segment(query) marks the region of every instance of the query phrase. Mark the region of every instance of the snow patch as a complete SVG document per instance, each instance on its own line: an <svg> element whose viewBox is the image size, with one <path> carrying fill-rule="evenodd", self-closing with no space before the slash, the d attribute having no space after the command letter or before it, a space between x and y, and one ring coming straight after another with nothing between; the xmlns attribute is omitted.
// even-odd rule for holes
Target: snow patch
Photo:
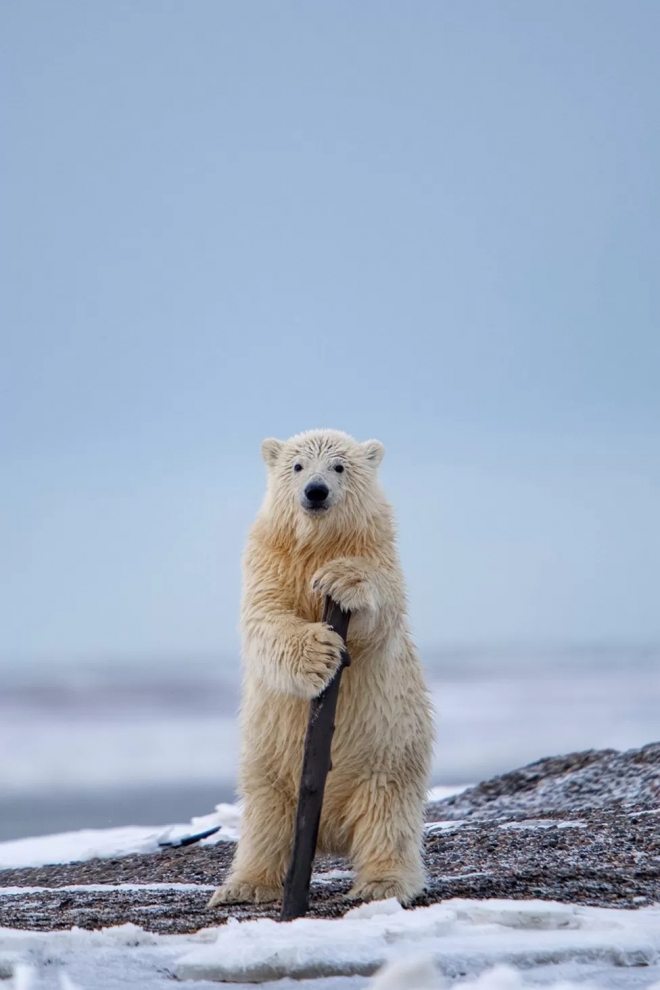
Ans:
<svg viewBox="0 0 660 990"><path fill-rule="evenodd" d="M583 821L567 821L548 819L530 819L525 821L515 822L507 822L498 827L502 829L522 830L533 829L548 829L554 827L561 829L570 828L584 828L588 827L588 823Z"/></svg>
<svg viewBox="0 0 660 990"><path fill-rule="evenodd" d="M312 882L328 883L337 880L348 879L352 880L355 875L354 871L350 870L333 869L317 874L313 874L312 878Z"/></svg>
<svg viewBox="0 0 660 990"><path fill-rule="evenodd" d="M369 990L443 990L447 985L430 956L423 956L398 960L385 966L369 984ZM524 980L521 972L508 965L499 965L483 972L476 980L461 981L461 990L523 990L527 987L537 986L536 981ZM544 984L544 990L585 990L585 983L566 980L560 980ZM660 990L660 984L655 983L647 990ZM586 983L587 987L594 985Z"/></svg>
<svg viewBox="0 0 660 990"><path fill-rule="evenodd" d="M427 835L433 834L439 832L453 831L467 824L467 821L463 820L452 820L448 821L428 822L424 824L424 830Z"/></svg>
<svg viewBox="0 0 660 990"><path fill-rule="evenodd" d="M458 899L406 912L393 900L360 905L339 919L302 919L282 924L266 919L240 922L233 918L226 926L205 929L191 935L157 935L131 924L95 931L77 929L49 932L0 929L0 975L13 978L5 990L38 990L46 959L52 985L61 990L110 990L120 985L167 990L175 973L180 979L251 982L272 981L282 977L376 975L369 990L444 990L449 979L461 978L461 990L522 990L542 985L548 990L576 990L588 986L616 990L627 986L660 990L660 907L631 910L585 908L551 902L502 900L472 901ZM360 990L361 981L350 981L345 990ZM626 979L626 967L649 967L633 971Z"/></svg>
<svg viewBox="0 0 660 990"><path fill-rule="evenodd" d="M34 990L35 984L36 971L34 967L19 962L12 966L7 975L12 978L7 990ZM0 967L0 976L1 974L1 965Z"/></svg>
<svg viewBox="0 0 660 990"><path fill-rule="evenodd" d="M85 829L71 832L0 842L0 869L6 869L66 863L91 859L130 855L134 853L149 853L158 851L158 842L170 829L130 826L110 829Z"/></svg>
<svg viewBox="0 0 660 990"><path fill-rule="evenodd" d="M588 908L543 901L470 901L457 899L407 912L394 900L361 905L339 919L298 919L284 925L268 919L239 922L232 918L212 943L194 948L179 960L176 970L178 978L246 983L271 981L287 977L303 979L333 976L369 975L413 946L429 954L442 974L449 977L479 973L498 964L531 966L575 960L627 966L650 965L660 958L660 909L622 910Z"/></svg>
<svg viewBox="0 0 660 990"><path fill-rule="evenodd" d="M242 810L241 805L219 804L213 813L192 819L191 823L166 826L131 826L107 829L87 829L57 834L0 842L0 870L77 862L98 858L113 858L136 854L144 854L158 852L161 843L172 841L216 826L220 826L220 831L200 843L204 845L225 841L237 841Z"/></svg>
<svg viewBox="0 0 660 990"><path fill-rule="evenodd" d="M427 797L428 803L436 802L461 794L475 785L473 784L465 784L461 785L441 785L435 786L429 789Z"/></svg>

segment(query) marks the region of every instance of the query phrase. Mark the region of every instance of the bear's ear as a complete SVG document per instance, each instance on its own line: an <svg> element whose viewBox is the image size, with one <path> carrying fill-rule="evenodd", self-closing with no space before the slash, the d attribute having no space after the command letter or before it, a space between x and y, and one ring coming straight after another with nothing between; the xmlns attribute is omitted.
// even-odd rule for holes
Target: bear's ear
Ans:
<svg viewBox="0 0 660 990"><path fill-rule="evenodd" d="M270 467L274 466L284 445L282 441L274 438L264 439L261 445L261 455L265 463Z"/></svg>
<svg viewBox="0 0 660 990"><path fill-rule="evenodd" d="M360 444L360 445L368 462L375 467L378 467L382 460L385 452L385 449L382 443L376 440L370 440Z"/></svg>

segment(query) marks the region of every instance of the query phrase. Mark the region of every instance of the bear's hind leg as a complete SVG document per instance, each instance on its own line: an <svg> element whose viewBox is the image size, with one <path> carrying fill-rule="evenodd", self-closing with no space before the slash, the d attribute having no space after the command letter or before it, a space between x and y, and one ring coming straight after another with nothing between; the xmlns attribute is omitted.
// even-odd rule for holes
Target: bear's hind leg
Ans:
<svg viewBox="0 0 660 990"><path fill-rule="evenodd" d="M241 835L230 872L224 882L213 894L208 904L209 908L229 903L261 903L281 899L283 882L291 854L295 801L270 785L264 784L258 790L245 795L245 807L242 820Z"/></svg>
<svg viewBox="0 0 660 990"><path fill-rule="evenodd" d="M357 877L348 896L353 899L378 900L395 897L405 906L423 891L425 882L421 853L423 820L423 800L413 784L389 779L382 775L376 775L358 785L350 801L348 811L354 828L351 854Z"/></svg>

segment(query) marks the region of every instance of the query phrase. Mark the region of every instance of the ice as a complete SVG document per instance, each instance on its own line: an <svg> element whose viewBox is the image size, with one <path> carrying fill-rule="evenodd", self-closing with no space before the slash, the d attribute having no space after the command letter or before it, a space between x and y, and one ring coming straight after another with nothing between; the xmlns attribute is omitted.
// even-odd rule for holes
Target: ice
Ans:
<svg viewBox="0 0 660 990"><path fill-rule="evenodd" d="M64 971L59 974L60 990L79 990L79 988L70 978Z"/></svg>
<svg viewBox="0 0 660 990"><path fill-rule="evenodd" d="M8 990L35 990L35 984L36 972L33 966L17 963L8 974L11 978Z"/></svg>
<svg viewBox="0 0 660 990"><path fill-rule="evenodd" d="M42 990L44 977L56 973L46 985L63 990L73 986L80 990L116 990L121 987L132 986L145 990L158 990L172 986L170 967L183 949L215 936L213 929L186 936L165 936L147 932L135 925L127 924L118 927L92 931L75 928L63 931L43 932L0 928L0 971L5 978L14 975L6 990Z"/></svg>
<svg viewBox="0 0 660 990"><path fill-rule="evenodd" d="M219 841L235 841L238 836L241 814L241 805L219 804L211 814L194 818L187 824L164 826L130 826L107 829L87 829L57 834L0 842L0 869L28 867L76 862L97 858L113 858L138 853L152 853L158 851L160 843L169 841L216 826L221 830L207 839L202 840L203 844L212 844Z"/></svg>
<svg viewBox="0 0 660 990"><path fill-rule="evenodd" d="M15 972L16 968L19 963L18 959L15 953L9 952L0 953L0 980L10 979Z"/></svg>
<svg viewBox="0 0 660 990"><path fill-rule="evenodd" d="M102 830L88 829L51 835L9 841L0 843L0 869L38 866L87 860L98 857L105 858L157 851L159 842L170 830L137 826L115 828Z"/></svg>
<svg viewBox="0 0 660 990"><path fill-rule="evenodd" d="M369 985L369 990L442 990L447 986L430 956L424 956L420 958L403 959L387 965L376 975ZM523 990L531 985L535 985L538 974L532 974L532 980L526 979L521 971L506 965L499 965L486 971L474 980L470 979L461 983L461 990ZM585 984L563 979L543 984L546 990L584 990ZM648 990L660 990L660 985L656 983ZM586 984L595 988L598 984Z"/></svg>
<svg viewBox="0 0 660 990"><path fill-rule="evenodd" d="M298 919L285 925L266 919L240 922L233 920L220 930L214 943L194 948L180 959L176 971L180 979L200 979L244 983L273 981L287 976L296 979L370 974L414 946L430 955L445 978L478 973L497 965L531 966L575 961L623 966L647 966L657 962L660 952L660 909L620 910L592 908L538 901L482 901L454 900L405 912L395 900L356 907L340 919Z"/></svg>
<svg viewBox="0 0 660 990"><path fill-rule="evenodd" d="M283 924L268 919L237 922L187 935L157 935L132 924L96 931L77 929L47 932L0 929L0 976L11 979L6 990L118 990L128 986L148 990L168 990L175 977L211 987L217 981L270 983L274 990L291 990L293 979L317 977L313 990L362 990L367 974L375 974L368 990L442 990L459 977L461 990L520 990L541 986L556 990L588 986L602 990L647 990L660 979L660 907L636 910L599 909L548 902L500 900L480 901L454 900L405 912L395 900L360 905L339 919L303 919Z"/></svg>
<svg viewBox="0 0 660 990"><path fill-rule="evenodd" d="M403 959L387 964L382 969L369 984L370 990L437 990L439 983L439 974L431 956L423 956Z"/></svg>
<svg viewBox="0 0 660 990"><path fill-rule="evenodd" d="M13 973L6 974L12 977L6 986L6 990L37 990L38 986L38 980L36 967L19 963L13 967ZM58 980L59 990L82 990L70 978L65 971L58 973ZM0 969L0 978L3 978L2 972Z"/></svg>

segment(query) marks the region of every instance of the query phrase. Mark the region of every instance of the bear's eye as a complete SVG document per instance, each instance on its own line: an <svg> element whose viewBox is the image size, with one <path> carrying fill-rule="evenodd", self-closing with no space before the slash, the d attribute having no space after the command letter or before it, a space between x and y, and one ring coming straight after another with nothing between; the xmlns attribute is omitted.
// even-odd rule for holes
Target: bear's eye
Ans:
<svg viewBox="0 0 660 990"><path fill-rule="evenodd" d="M344 467L342 464L339 464L335 465L334 469L337 473L341 473L344 471Z"/></svg>
<svg viewBox="0 0 660 990"><path fill-rule="evenodd" d="M302 471L302 464L300 463L296 463L294 466L294 470L295 472L299 472Z"/></svg>

